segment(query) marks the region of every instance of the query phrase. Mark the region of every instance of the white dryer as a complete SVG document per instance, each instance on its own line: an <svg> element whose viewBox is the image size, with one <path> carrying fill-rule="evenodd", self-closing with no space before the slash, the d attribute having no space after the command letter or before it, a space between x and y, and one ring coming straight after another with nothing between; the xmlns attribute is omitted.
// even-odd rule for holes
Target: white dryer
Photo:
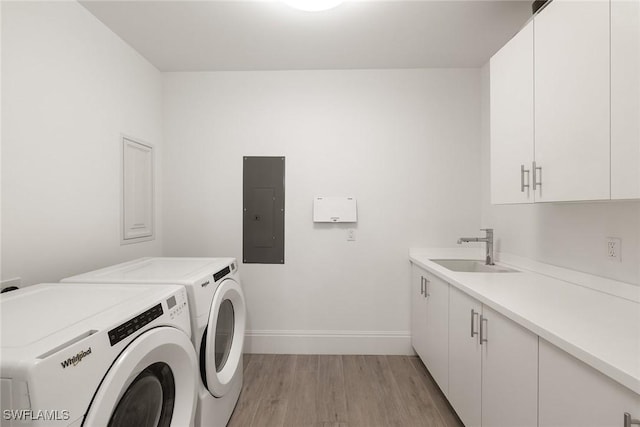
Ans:
<svg viewBox="0 0 640 427"><path fill-rule="evenodd" d="M186 292L181 286L89 286L78 284L41 284L0 295L1 326L0 354L2 426L154 426L184 427L193 424L196 407L197 377L195 373L197 358L190 341L190 326Z"/></svg>
<svg viewBox="0 0 640 427"><path fill-rule="evenodd" d="M152 284L156 283L177 284L184 286L187 292L191 315L192 336L193 346L199 357L199 395L196 416L196 426L207 427L217 427L226 426L233 412L242 388L243 374L243 360L242 356L245 332L246 316L245 301L235 258L185 258L155 257L139 259L64 279L62 282L132 284Z"/></svg>

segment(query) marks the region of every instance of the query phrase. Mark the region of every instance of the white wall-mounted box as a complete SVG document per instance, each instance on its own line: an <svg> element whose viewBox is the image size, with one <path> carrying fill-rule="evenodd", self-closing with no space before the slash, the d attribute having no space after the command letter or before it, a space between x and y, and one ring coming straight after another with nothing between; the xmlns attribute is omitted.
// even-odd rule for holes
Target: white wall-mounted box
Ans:
<svg viewBox="0 0 640 427"><path fill-rule="evenodd" d="M357 212L356 199L353 197L332 197L320 196L314 198L313 217L313 222L357 222Z"/></svg>

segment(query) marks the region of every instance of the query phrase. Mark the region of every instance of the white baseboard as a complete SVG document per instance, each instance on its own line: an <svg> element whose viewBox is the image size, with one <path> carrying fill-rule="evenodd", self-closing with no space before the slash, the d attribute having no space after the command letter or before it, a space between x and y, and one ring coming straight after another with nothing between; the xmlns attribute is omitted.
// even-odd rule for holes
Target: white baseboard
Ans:
<svg viewBox="0 0 640 427"><path fill-rule="evenodd" d="M289 354L352 354L375 355L411 355L415 354L411 345L411 337L409 331L328 331L306 330L253 330L246 332L244 348L244 353Z"/></svg>

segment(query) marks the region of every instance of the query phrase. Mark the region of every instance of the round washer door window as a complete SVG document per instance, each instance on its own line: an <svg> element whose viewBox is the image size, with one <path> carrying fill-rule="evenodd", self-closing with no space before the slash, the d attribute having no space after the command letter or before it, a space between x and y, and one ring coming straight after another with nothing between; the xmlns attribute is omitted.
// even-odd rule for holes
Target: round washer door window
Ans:
<svg viewBox="0 0 640 427"><path fill-rule="evenodd" d="M231 386L232 381L238 369L242 369L240 362L242 354L245 332L246 310L244 296L240 285L232 279L225 279L217 288L213 298L207 327L201 346L201 368L205 385L211 394L218 398L225 395Z"/></svg>
<svg viewBox="0 0 640 427"><path fill-rule="evenodd" d="M107 372L93 399L83 423L86 427L101 426L117 427L126 426L175 426L190 425L195 415L197 399L197 358L192 344L188 336L177 328L164 326L148 330L132 341L120 354Z"/></svg>
<svg viewBox="0 0 640 427"><path fill-rule="evenodd" d="M175 394L175 385L172 371L166 363L156 362L143 370L134 380L123 395L111 417L108 427L126 427L134 425L138 427L166 427L170 426L174 406Z"/></svg>

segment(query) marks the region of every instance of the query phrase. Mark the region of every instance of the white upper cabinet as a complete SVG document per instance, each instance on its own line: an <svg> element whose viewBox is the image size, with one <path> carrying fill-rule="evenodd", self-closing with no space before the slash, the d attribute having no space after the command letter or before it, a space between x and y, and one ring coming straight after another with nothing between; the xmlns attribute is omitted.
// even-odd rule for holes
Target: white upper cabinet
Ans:
<svg viewBox="0 0 640 427"><path fill-rule="evenodd" d="M534 37L535 139L535 159L537 167L537 180L541 182L536 193L536 202L610 199L610 94L609 1L601 0L578 1L572 0L554 0L534 18Z"/></svg>
<svg viewBox="0 0 640 427"><path fill-rule="evenodd" d="M491 117L490 121L491 139L491 199L493 204L529 203L534 201L534 194L531 190L531 169L534 153L534 81L533 20L490 59L490 103Z"/></svg>
<svg viewBox="0 0 640 427"><path fill-rule="evenodd" d="M491 125L491 195L493 204L622 199L640 199L640 0L553 0L490 60Z"/></svg>
<svg viewBox="0 0 640 427"><path fill-rule="evenodd" d="M612 199L621 199L640 198L640 0L611 0L611 195Z"/></svg>

